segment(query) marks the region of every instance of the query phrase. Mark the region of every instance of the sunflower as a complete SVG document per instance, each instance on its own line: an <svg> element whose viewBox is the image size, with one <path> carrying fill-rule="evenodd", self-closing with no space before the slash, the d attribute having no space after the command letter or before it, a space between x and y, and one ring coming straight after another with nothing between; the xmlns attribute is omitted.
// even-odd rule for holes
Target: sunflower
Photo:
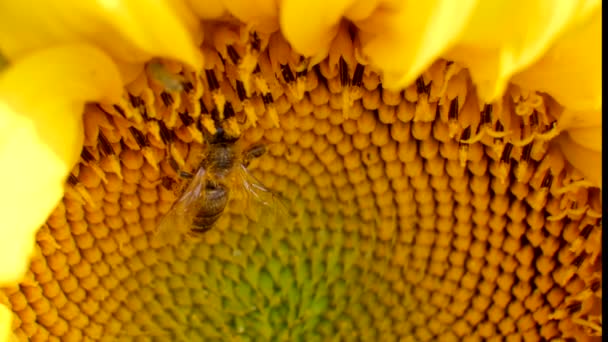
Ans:
<svg viewBox="0 0 608 342"><path fill-rule="evenodd" d="M0 339L38 341L122 340L151 341L351 341L601 340L601 1L353 1L171 1L127 0L70 2L0 2L0 264ZM158 221L172 209L183 185L179 170L195 173L207 146L206 137L219 129L237 138L240 147L264 144L269 152L247 165L253 177L278 196L268 214L230 202L213 229L197 237L175 233L176 243L155 240Z"/></svg>

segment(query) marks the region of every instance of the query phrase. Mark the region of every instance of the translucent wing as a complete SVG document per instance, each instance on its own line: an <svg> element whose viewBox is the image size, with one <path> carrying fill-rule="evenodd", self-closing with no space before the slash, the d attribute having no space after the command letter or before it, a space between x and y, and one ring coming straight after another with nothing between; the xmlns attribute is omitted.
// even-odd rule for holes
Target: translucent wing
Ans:
<svg viewBox="0 0 608 342"><path fill-rule="evenodd" d="M239 182L242 186L244 205L243 209L254 226L261 227L272 230L291 230L291 217L284 199L277 193L263 186L247 169L244 165L239 165L236 172L238 173Z"/></svg>
<svg viewBox="0 0 608 342"><path fill-rule="evenodd" d="M193 177L186 188L181 194L169 211L163 216L159 223L153 236L153 240L158 243L168 243L177 242L178 238L190 230L193 220L200 206L203 201L204 191L206 184L206 173L205 169L201 167Z"/></svg>

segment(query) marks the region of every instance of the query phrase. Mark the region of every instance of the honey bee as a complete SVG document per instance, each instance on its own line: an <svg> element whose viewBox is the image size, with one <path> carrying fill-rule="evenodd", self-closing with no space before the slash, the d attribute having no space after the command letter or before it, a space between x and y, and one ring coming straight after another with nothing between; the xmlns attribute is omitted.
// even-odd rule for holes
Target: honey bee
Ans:
<svg viewBox="0 0 608 342"><path fill-rule="evenodd" d="M238 198L242 199L243 213L253 210L260 217L269 214L283 218L288 215L284 204L277 194L263 186L247 169L251 161L263 155L266 151L265 145L256 145L242 152L237 138L227 136L222 128L218 127L216 134L206 136L206 151L196 173L192 174L183 171L179 171L180 177L187 179L189 183L171 208L161 220L153 237L157 240L168 241L183 233L198 235L209 231L222 216L233 194L238 194ZM270 220L267 215L263 220Z"/></svg>

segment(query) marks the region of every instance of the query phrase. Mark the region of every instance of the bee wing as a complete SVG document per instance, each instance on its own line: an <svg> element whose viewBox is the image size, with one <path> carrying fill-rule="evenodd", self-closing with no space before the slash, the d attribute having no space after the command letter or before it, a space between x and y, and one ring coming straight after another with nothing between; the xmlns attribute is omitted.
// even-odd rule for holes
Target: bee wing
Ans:
<svg viewBox="0 0 608 342"><path fill-rule="evenodd" d="M203 197L206 184L206 173L205 169L201 167L193 177L187 187L181 194L169 211L163 216L159 223L153 236L153 240L160 243L173 242L181 235L188 232L191 228L192 222L198 210Z"/></svg>
<svg viewBox="0 0 608 342"><path fill-rule="evenodd" d="M244 196L246 200L246 208L249 218L257 223L271 229L279 228L284 229L289 229L290 217L289 211L284 199L280 194L269 189L262 185L247 169L244 165L239 165L238 170L239 177L244 191Z"/></svg>

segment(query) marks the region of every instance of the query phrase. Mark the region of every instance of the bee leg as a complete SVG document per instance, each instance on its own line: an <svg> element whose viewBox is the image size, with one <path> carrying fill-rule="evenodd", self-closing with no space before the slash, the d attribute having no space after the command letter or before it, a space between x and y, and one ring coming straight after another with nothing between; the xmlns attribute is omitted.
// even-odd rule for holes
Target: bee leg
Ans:
<svg viewBox="0 0 608 342"><path fill-rule="evenodd" d="M246 151L244 153L243 164L246 168L252 160L258 158L263 155L266 151L266 147L267 146L259 144L261 145L255 145L250 148Z"/></svg>
<svg viewBox="0 0 608 342"><path fill-rule="evenodd" d="M194 177L193 174L190 173L182 170L180 170L180 168L176 161L171 157L169 159L169 164L171 167L177 174L180 178L187 179L191 179Z"/></svg>
<svg viewBox="0 0 608 342"><path fill-rule="evenodd" d="M179 171L178 174L180 178L188 179L192 179L194 177L193 174L189 173L185 171Z"/></svg>

